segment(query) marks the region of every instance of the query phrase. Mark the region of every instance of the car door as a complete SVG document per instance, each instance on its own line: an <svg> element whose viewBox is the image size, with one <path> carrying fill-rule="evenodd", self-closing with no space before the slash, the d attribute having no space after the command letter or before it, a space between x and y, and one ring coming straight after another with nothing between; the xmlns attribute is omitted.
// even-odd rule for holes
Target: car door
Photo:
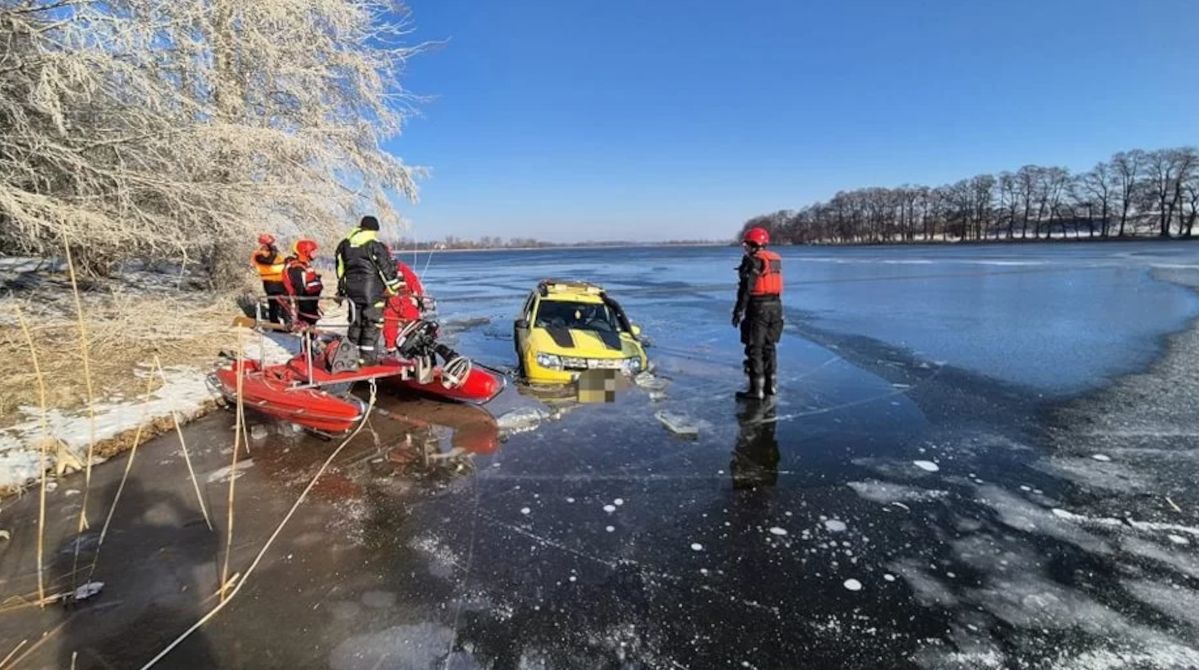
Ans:
<svg viewBox="0 0 1199 670"><path fill-rule="evenodd" d="M525 353L530 330L532 326L536 301L536 290L529 294L514 322L514 345L519 365L523 371Z"/></svg>

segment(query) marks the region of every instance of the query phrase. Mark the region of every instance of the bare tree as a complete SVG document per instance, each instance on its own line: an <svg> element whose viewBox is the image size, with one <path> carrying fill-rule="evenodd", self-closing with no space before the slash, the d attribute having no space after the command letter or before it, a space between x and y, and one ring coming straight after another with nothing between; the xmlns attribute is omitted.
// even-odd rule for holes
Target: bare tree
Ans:
<svg viewBox="0 0 1199 670"><path fill-rule="evenodd" d="M1110 213L1113 196L1118 187L1117 171L1108 163L1100 162L1091 170L1079 176L1078 184L1082 191L1086 193L1093 204L1098 206L1100 213L1100 229L1102 237L1107 237L1109 233Z"/></svg>
<svg viewBox="0 0 1199 670"><path fill-rule="evenodd" d="M1120 222L1118 236L1123 237L1125 232L1130 213L1135 203L1138 190L1146 161L1146 153L1140 149L1126 152L1119 152L1112 157L1111 164L1116 174L1116 180L1121 209Z"/></svg>

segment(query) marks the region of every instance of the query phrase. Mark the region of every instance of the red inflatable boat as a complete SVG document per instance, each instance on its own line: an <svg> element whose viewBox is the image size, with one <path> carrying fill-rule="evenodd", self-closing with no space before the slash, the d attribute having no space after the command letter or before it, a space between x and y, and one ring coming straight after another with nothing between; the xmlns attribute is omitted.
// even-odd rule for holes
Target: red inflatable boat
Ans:
<svg viewBox="0 0 1199 670"><path fill-rule="evenodd" d="M213 376L214 384L228 400L235 400L238 392L238 376L241 371L241 393L245 406L258 412L323 433L343 433L352 429L363 416L367 404L349 391L354 382L376 379L396 388L454 401L481 404L489 402L504 388L504 380L461 357L448 357L444 365L434 365L432 356L386 357L377 364L343 369L331 364L341 343L337 338L317 345L321 350L310 360L301 353L285 363L264 366L253 360L230 361L216 370Z"/></svg>

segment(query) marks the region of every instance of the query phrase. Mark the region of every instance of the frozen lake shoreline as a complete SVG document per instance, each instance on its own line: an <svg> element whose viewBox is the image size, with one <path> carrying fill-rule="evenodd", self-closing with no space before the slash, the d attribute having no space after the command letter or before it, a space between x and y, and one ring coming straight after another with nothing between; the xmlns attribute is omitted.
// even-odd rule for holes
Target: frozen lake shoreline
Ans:
<svg viewBox="0 0 1199 670"><path fill-rule="evenodd" d="M509 299L478 302L479 292L518 292L528 275L597 275L660 345L650 350L668 384L660 401L632 389L611 405L563 406L537 428L498 442L500 427L483 412L394 398L335 465L236 602L170 659L179 667L706 667L792 667L798 657L818 667L1186 668L1197 664L1199 569L1193 437L1185 409L1194 406L1199 334L1189 329L1196 299L1189 289L1148 278L1150 267L1198 265L1190 256L1070 260L1088 268L1077 272L978 275L979 267L1010 271L1012 258L932 259L924 249L887 258L849 254L850 263L815 259L796 271L784 348L784 392L776 406L737 406L739 356L723 290L712 289L724 250L695 250L678 257L534 257L518 269L477 260L437 267L426 281L472 301L445 300L443 310L468 326L455 334L459 348L495 365L510 362ZM79 650L79 667L128 666L160 647L210 606L221 559L227 479L236 475L239 494L232 566L244 566L330 449L330 443L280 432L250 446L251 467L229 473L230 414L217 412L187 429L218 533L204 527L172 436L144 449L133 469L135 494L122 502L95 574L107 584L101 598L72 612L27 610L0 620L0 639L19 641L68 622L34 657L44 665L61 664ZM990 329L989 312L1019 305L1007 318L1050 317L1063 302L1050 295L1031 308L995 293L1048 287L1075 292L1096 282L1109 289L1108 318L1132 315L1146 322L1121 334L1137 351L1105 369L1134 370L1155 357L1168 330L1170 346L1147 371L1104 380L1103 366L1065 357L1063 342L1041 357L987 374L997 359L972 334ZM51 498L51 554L60 570L79 509L70 479ZM4 593L28 593L33 546L25 530L0 552ZM1057 391L1038 370L1061 359L1062 376L1089 376L1088 392ZM0 510L0 528L29 529L36 502L25 498ZM472 454L423 470L409 457L414 444ZM654 418L662 410L701 422L698 439L679 440ZM96 469L93 495L106 507L122 458ZM498 416L539 402L512 390L492 408ZM850 292L865 304L842 306L829 298L882 281L895 289ZM888 341L862 319L873 312L894 317ZM1068 324L1103 323L1103 313L1087 309L1061 316ZM1092 352L1109 352L1110 339L1083 333ZM1032 324L1044 335L1062 324Z"/></svg>

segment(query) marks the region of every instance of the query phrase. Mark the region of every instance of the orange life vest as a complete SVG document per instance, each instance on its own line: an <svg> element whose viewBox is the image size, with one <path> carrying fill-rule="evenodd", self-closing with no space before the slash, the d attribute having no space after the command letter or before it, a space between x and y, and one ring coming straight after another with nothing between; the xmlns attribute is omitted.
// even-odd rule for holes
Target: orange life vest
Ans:
<svg viewBox="0 0 1199 670"><path fill-rule="evenodd" d="M285 260L282 255L275 251L271 257L272 252L270 248L266 246L261 246L255 251L251 257L251 263L255 268L259 274L262 281L267 282L282 282L285 265ZM260 255L270 257L272 262L262 262L258 259Z"/></svg>
<svg viewBox="0 0 1199 670"><path fill-rule="evenodd" d="M781 269L781 257L772 251L761 249L753 257L762 261L762 272L758 274L750 292L754 296L765 296L770 295L777 296L782 294L784 285Z"/></svg>

